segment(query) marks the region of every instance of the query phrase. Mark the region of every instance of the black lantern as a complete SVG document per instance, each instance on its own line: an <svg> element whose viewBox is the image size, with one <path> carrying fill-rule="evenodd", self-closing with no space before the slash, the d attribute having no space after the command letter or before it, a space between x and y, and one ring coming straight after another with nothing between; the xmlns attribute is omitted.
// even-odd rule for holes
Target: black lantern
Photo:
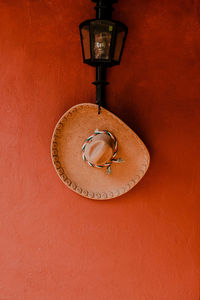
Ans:
<svg viewBox="0 0 200 300"><path fill-rule="evenodd" d="M105 96L105 85L109 84L105 81L106 75L106 67L109 67L120 64L122 54L128 30L128 28L122 23L118 21L111 20L113 8L112 7L113 3L117 3L117 0L92 0L92 2L96 2L96 19L93 19L82 22L79 26L80 30L81 39L84 63L91 65L96 67L96 81L92 83L96 85L96 101L99 106L99 114L100 112L100 106L103 105Z"/></svg>

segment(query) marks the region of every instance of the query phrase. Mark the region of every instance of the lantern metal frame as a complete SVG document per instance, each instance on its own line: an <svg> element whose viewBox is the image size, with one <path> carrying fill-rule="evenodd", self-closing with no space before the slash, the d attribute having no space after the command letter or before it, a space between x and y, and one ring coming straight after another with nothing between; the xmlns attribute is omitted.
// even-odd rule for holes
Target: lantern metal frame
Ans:
<svg viewBox="0 0 200 300"><path fill-rule="evenodd" d="M87 64L95 67L101 63L105 63L106 67L110 67L121 64L120 63L124 48L127 35L128 31L128 27L126 25L119 21L113 20L106 20L94 19L90 19L83 22L79 25L80 34L81 38L81 42L83 58L83 62ZM110 59L95 59L93 53L92 40L93 38L91 28L91 23L96 21L104 21L112 23L114 27L114 32L112 35L110 49ZM86 59L85 56L84 46L83 41L83 37L81 31L84 26L88 26L89 27L90 39L90 59ZM112 59L114 55L116 41L117 35L117 28L120 27L124 29L124 35L122 45L120 52L119 59L117 60Z"/></svg>
<svg viewBox="0 0 200 300"><path fill-rule="evenodd" d="M118 0L91 0L96 3L95 11L96 9L96 18L87 20L83 22L79 25L83 58L83 62L91 66L96 67L96 81L92 83L96 86L96 102L99 108L97 113L100 113L101 106L105 106L105 87L108 83L106 80L106 68L115 66L120 64L123 52L128 31L127 26L120 21L112 20L112 11L114 10L112 6L113 4L118 2ZM104 21L106 26L110 24L112 28L111 33L111 38L109 48L110 46L109 53L109 58L95 58L94 47L95 43L94 38L95 33L94 32L95 23L98 24L98 22L103 24ZM88 27L89 37L89 48L90 58L86 58L83 37L82 29L87 26ZM119 55L117 60L114 60L114 56L116 48L117 42L117 34L119 34L119 28L124 34L120 44L121 47Z"/></svg>

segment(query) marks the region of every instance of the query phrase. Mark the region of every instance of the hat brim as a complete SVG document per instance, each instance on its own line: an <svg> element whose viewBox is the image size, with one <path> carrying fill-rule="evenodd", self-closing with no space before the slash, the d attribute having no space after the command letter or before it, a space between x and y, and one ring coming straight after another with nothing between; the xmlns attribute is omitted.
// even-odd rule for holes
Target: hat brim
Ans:
<svg viewBox="0 0 200 300"><path fill-rule="evenodd" d="M101 107L101 114L97 113L98 109L98 105L87 103L72 106L61 118L56 125L52 138L51 147L51 157L56 171L61 180L71 189L75 192L85 197L96 200L105 200L117 197L127 192L131 189L139 182L146 172L149 166L150 158L147 148L137 135L121 120L116 116L107 110ZM101 130L107 130L113 134L117 139L118 145L117 157L124 159L122 163L111 164L112 173L108 175L105 168L99 169L91 167L82 159L81 148L86 138L93 134L96 129Z"/></svg>

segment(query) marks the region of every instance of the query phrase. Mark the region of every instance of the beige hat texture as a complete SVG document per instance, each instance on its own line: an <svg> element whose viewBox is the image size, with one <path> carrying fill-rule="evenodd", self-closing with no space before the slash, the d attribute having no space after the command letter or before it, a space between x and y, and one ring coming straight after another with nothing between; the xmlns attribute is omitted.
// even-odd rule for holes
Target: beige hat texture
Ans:
<svg viewBox="0 0 200 300"><path fill-rule="evenodd" d="M73 191L85 197L96 200L105 200L117 197L127 192L139 182L149 167L150 157L148 151L143 143L137 135L121 120L116 116L107 110L101 107L101 114L97 113L99 107L95 104L84 103L72 107L61 117L56 126L52 137L51 148L51 155L54 167L61 180Z"/></svg>

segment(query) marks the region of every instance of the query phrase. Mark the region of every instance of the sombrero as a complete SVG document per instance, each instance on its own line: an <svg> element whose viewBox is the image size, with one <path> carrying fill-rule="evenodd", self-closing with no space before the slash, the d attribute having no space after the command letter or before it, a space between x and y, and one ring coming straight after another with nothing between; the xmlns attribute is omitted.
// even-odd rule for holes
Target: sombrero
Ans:
<svg viewBox="0 0 200 300"><path fill-rule="evenodd" d="M101 113L97 114L97 104L84 103L72 107L61 117L56 126L52 137L51 148L51 155L54 167L58 175L65 185L75 192L85 197L97 200L104 200L117 197L127 192L135 186L142 178L149 167L150 157L147 149L144 144L136 134L121 120L116 116L104 108L101 108Z"/></svg>

